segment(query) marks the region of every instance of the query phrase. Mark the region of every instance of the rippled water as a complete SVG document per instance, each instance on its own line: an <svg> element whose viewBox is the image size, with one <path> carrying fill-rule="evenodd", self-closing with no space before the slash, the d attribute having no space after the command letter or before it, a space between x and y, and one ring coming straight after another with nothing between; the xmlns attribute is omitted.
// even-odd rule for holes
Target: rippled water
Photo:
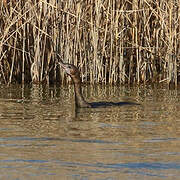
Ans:
<svg viewBox="0 0 180 180"><path fill-rule="evenodd" d="M73 90L71 86L67 87L44 87L36 85L22 88L18 86L6 87L1 87L0 92L0 179L12 180L33 179L50 179L57 180L61 179L76 180L117 180L121 179L126 180L145 180L179 179L180 175L180 106L179 100L180 96L179 90L167 90L167 88L150 88L152 87L131 88L111 86L106 86L84 87L84 94L89 101L135 101L142 104L139 106L125 106L108 108L86 109L75 109L73 95Z"/></svg>

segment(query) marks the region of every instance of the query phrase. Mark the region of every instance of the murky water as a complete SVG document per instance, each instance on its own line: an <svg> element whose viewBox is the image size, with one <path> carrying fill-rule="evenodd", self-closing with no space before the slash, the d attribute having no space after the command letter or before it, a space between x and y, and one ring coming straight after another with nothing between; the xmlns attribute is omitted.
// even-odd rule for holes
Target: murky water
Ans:
<svg viewBox="0 0 180 180"><path fill-rule="evenodd" d="M109 108L85 109L75 110L74 106L73 91L71 87L44 87L35 85L22 88L17 86L9 87L1 87L0 92L0 179L12 180L45 179L91 180L117 180L121 179L126 180L145 180L180 179L180 95L179 90L168 90L165 88L138 88L112 87L108 86L104 87L84 87L84 94L89 101L136 101L142 104L141 106L125 106Z"/></svg>

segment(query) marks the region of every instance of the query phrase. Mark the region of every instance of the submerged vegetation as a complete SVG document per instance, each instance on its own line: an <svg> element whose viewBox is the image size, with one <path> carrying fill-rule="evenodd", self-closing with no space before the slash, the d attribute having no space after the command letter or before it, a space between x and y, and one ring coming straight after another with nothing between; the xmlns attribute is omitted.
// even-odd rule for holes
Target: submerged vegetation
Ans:
<svg viewBox="0 0 180 180"><path fill-rule="evenodd" d="M27 0L23 1L7 0L1 0L0 5L0 82L8 84L15 82L23 83L30 82L44 82L48 83L55 82L67 82L71 80L65 76L57 63L59 54L65 62L73 63L78 66L82 74L82 81L93 83L117 83L132 84L160 82L177 85L180 71L180 4L178 0L166 0L162 1L148 0L78 0Z"/></svg>

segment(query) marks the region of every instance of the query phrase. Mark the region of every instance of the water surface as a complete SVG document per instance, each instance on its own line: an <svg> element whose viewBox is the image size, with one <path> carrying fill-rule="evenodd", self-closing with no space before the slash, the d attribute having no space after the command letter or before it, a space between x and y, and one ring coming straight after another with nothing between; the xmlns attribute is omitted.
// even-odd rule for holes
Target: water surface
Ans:
<svg viewBox="0 0 180 180"><path fill-rule="evenodd" d="M116 180L120 179L127 180L145 180L179 179L180 175L180 104L179 100L180 96L179 90L169 90L166 88L159 87L154 88L150 87L142 87L136 88L109 86L86 86L83 88L86 99L90 101L134 101L142 104L139 106L125 106L108 108L82 109L77 110L74 105L73 90L72 86L50 87L44 87L37 85L22 87L21 86L1 87L0 92L0 179L12 180L37 179L50 179L57 180L61 179L76 180Z"/></svg>

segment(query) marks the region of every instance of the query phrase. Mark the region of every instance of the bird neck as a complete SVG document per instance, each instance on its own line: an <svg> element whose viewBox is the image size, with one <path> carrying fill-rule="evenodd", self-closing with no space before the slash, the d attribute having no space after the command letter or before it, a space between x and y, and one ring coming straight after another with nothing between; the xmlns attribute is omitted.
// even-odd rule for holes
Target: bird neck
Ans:
<svg viewBox="0 0 180 180"><path fill-rule="evenodd" d="M81 82L80 77L76 78L74 76L74 78L72 77L74 85L75 97L75 102L77 107L91 107L91 105L87 102L85 100L82 93Z"/></svg>

